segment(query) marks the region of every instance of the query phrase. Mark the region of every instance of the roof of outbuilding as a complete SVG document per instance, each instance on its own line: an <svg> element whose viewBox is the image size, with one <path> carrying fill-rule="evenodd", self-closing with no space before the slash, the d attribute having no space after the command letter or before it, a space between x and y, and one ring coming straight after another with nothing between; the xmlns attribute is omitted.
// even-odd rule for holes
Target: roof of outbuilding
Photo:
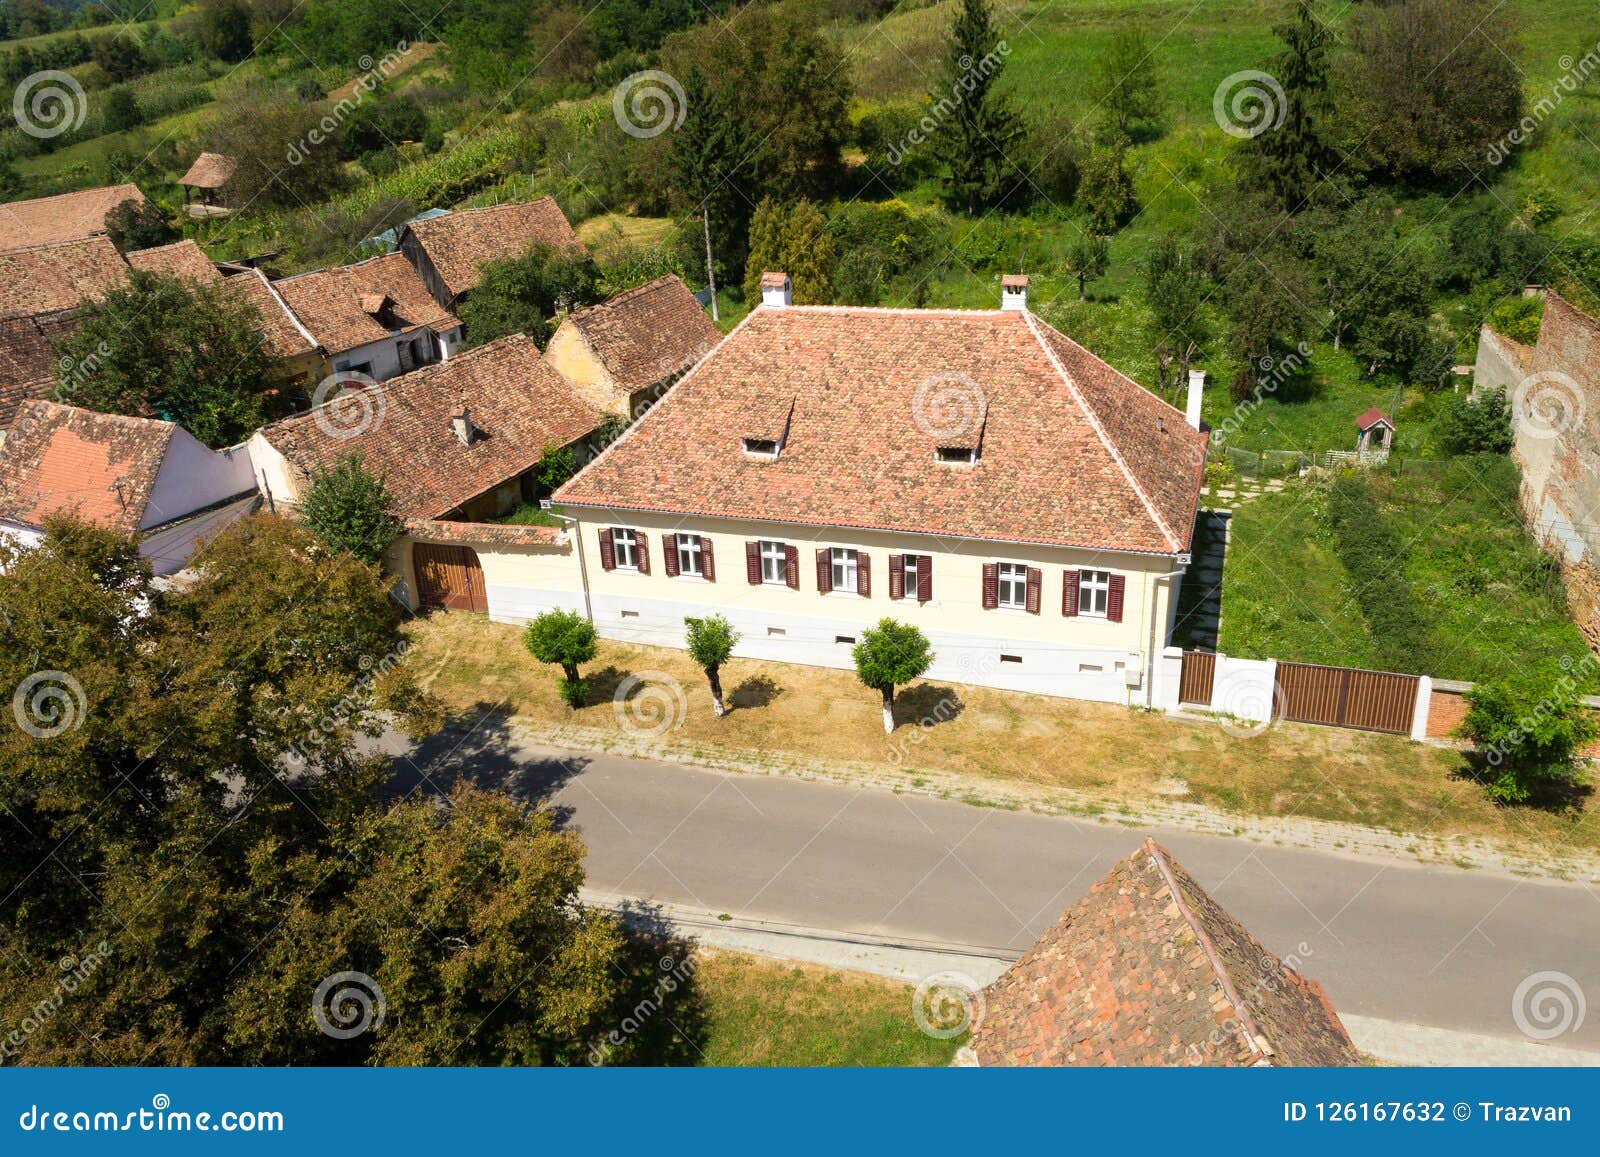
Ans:
<svg viewBox="0 0 1600 1157"><path fill-rule="evenodd" d="M195 241L184 239L167 245L127 253L124 258L130 267L146 272L184 278L205 283L219 283L224 277Z"/></svg>
<svg viewBox="0 0 1600 1157"><path fill-rule="evenodd" d="M351 452L359 452L369 469L384 477L402 520L436 519L535 465L547 444L566 446L592 432L602 416L543 360L535 343L518 333L455 356L446 361L364 388L350 391L309 412L266 426L260 434L301 472L326 469ZM478 432L469 446L458 440L450 421L464 403Z"/></svg>
<svg viewBox="0 0 1600 1157"><path fill-rule="evenodd" d="M254 305L261 319L262 347L269 357L283 359L314 352L318 344L300 324L260 270L252 269L227 277L222 284L224 292L233 294Z"/></svg>
<svg viewBox="0 0 1600 1157"><path fill-rule="evenodd" d="M1147 838L1137 852L1116 864L1011 967L982 993L982 1015L969 1044L983 1065L1174 1066L1357 1065L1361 1059L1322 988L1270 953L1191 878L1161 845Z"/></svg>
<svg viewBox="0 0 1600 1157"><path fill-rule="evenodd" d="M178 184L194 188L215 189L223 187L233 176L237 168L237 161L233 158L215 152L201 152L189 169L179 180Z"/></svg>
<svg viewBox="0 0 1600 1157"><path fill-rule="evenodd" d="M693 294L676 275L667 275L612 297L605 302L573 312L568 321L579 331L624 396L689 370L721 340L722 335Z"/></svg>
<svg viewBox="0 0 1600 1157"><path fill-rule="evenodd" d="M1395 423L1380 409L1374 406L1358 417L1356 423L1359 431L1364 431L1380 423L1393 427Z"/></svg>
<svg viewBox="0 0 1600 1157"><path fill-rule="evenodd" d="M294 275L272 283L274 288L307 331L332 355L425 326L438 333L459 327L459 320L435 302L417 274L402 254L392 253L349 265ZM387 298L391 304L393 327L364 310L362 300L375 295Z"/></svg>
<svg viewBox="0 0 1600 1157"><path fill-rule="evenodd" d="M452 298L476 287L484 263L519 256L537 243L557 249L588 253L554 199L547 196L538 200L456 211L430 218L413 220L404 227L422 247Z"/></svg>
<svg viewBox="0 0 1600 1157"><path fill-rule="evenodd" d="M176 427L169 422L107 414L41 400L29 400L19 406L0 451L0 518L35 527L52 514L74 514L86 521L133 534L143 520L163 458Z"/></svg>
<svg viewBox="0 0 1600 1157"><path fill-rule="evenodd" d="M1163 554L1182 553L1190 546L1207 436L1187 426L1183 414L1025 311L972 311L790 306L757 309L620 438L555 495L562 503ZM980 446L976 463L952 467L935 461L939 446ZM785 439L777 460L750 457L741 446L744 438Z"/></svg>
<svg viewBox="0 0 1600 1157"><path fill-rule="evenodd" d="M87 301L97 301L127 281L129 267L112 242L104 236L100 236L0 251L0 316L30 315L76 309Z"/></svg>
<svg viewBox="0 0 1600 1157"><path fill-rule="evenodd" d="M20 404L29 398L40 399L48 396L54 384L58 361L51 342L66 339L77 329L77 313L74 309L52 313L0 318L0 429L9 426Z"/></svg>
<svg viewBox="0 0 1600 1157"><path fill-rule="evenodd" d="M130 183L77 191L53 196L0 204L0 250L77 239L105 232L105 216L125 199L143 203L146 199L136 185Z"/></svg>

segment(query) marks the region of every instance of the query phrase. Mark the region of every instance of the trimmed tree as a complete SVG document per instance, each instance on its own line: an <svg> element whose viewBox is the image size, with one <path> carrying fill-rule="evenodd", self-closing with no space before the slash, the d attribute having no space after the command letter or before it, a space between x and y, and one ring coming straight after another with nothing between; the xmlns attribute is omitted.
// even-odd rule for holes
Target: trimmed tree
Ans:
<svg viewBox="0 0 1600 1157"><path fill-rule="evenodd" d="M1465 694L1470 708L1458 730L1484 753L1493 772L1487 787L1493 798L1506 803L1523 803L1537 796L1555 794L1582 781L1578 763L1579 751L1595 737L1597 728L1593 715L1580 702L1581 692L1570 673L1554 679L1525 673L1490 682L1480 682Z"/></svg>
<svg viewBox="0 0 1600 1157"><path fill-rule="evenodd" d="M685 617L687 648L694 661L705 671L711 690L715 714L720 717L726 714L720 677L720 667L729 661L740 636L723 615L714 615L704 618Z"/></svg>
<svg viewBox="0 0 1600 1157"><path fill-rule="evenodd" d="M551 610L542 613L529 623L524 633L524 645L538 661L560 666L563 673L561 692L563 700L573 709L583 706L587 692L586 683L581 679L578 664L594 660L596 653L596 633L593 625L587 618L573 611Z"/></svg>
<svg viewBox="0 0 1600 1157"><path fill-rule="evenodd" d="M319 541L334 551L345 551L368 564L378 564L402 529L402 522L395 516L392 497L387 490L384 479L367 469L360 452L353 452L339 459L330 469L313 471L307 493L299 508L301 520Z"/></svg>
<svg viewBox="0 0 1600 1157"><path fill-rule="evenodd" d="M924 675L934 657L927 637L915 626L884 618L875 627L865 630L852 651L858 677L864 685L881 693L882 698L885 733L892 733L895 726L893 708L896 687Z"/></svg>

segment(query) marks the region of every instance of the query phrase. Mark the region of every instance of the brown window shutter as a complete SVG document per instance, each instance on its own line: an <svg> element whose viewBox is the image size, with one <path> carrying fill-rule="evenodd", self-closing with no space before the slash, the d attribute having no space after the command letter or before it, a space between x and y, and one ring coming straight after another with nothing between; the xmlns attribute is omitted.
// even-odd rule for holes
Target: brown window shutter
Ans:
<svg viewBox="0 0 1600 1157"><path fill-rule="evenodd" d="M637 568L639 573L647 575L650 573L648 538L643 532L635 531L636 538Z"/></svg>
<svg viewBox="0 0 1600 1157"><path fill-rule="evenodd" d="M995 609L998 605L998 563L987 563L983 566L982 589L982 604L985 609Z"/></svg>
<svg viewBox="0 0 1600 1157"><path fill-rule="evenodd" d="M916 597L919 602L927 602L932 600L932 556L928 555L918 556L917 565L917 586Z"/></svg>
<svg viewBox="0 0 1600 1157"><path fill-rule="evenodd" d="M832 592L831 579L831 557L829 548L823 548L816 551L817 585L818 593L828 593Z"/></svg>
<svg viewBox="0 0 1600 1157"><path fill-rule="evenodd" d="M1069 617L1077 616L1079 612L1079 594L1080 572L1076 570L1064 570L1062 614Z"/></svg>
<svg viewBox="0 0 1600 1157"><path fill-rule="evenodd" d="M1037 568L1029 567L1027 571L1026 600L1026 609L1029 614L1040 614L1042 579L1041 571Z"/></svg>
<svg viewBox="0 0 1600 1157"><path fill-rule="evenodd" d="M1117 574L1112 574L1109 580L1107 607L1107 617L1110 622L1122 622L1125 590L1125 576Z"/></svg>
<svg viewBox="0 0 1600 1157"><path fill-rule="evenodd" d="M677 546L677 538L675 534L665 534L663 538L663 554L664 572L669 577L677 577L680 573L679 560ZM647 569L642 566L641 570Z"/></svg>
<svg viewBox="0 0 1600 1157"><path fill-rule="evenodd" d="M612 527L600 528L598 535L599 546L602 569L608 572L615 569L615 552Z"/></svg>
<svg viewBox="0 0 1600 1157"><path fill-rule="evenodd" d="M707 536L699 536L703 577L708 581L715 582L715 569L712 542Z"/></svg>
<svg viewBox="0 0 1600 1157"><path fill-rule="evenodd" d="M856 551L857 569L858 593L861 597L871 597L871 581L870 556L864 551Z"/></svg>
<svg viewBox="0 0 1600 1157"><path fill-rule="evenodd" d="M747 541L745 545L746 551L747 580L750 585L760 585L762 581L760 550L760 545L758 541Z"/></svg>
<svg viewBox="0 0 1600 1157"><path fill-rule="evenodd" d="M889 599L898 600L905 598L904 567L904 560L902 555L892 554L888 557L889 575Z"/></svg>
<svg viewBox="0 0 1600 1157"><path fill-rule="evenodd" d="M786 564L786 581L788 588L799 590L798 563L799 551L795 545L786 544L784 548Z"/></svg>

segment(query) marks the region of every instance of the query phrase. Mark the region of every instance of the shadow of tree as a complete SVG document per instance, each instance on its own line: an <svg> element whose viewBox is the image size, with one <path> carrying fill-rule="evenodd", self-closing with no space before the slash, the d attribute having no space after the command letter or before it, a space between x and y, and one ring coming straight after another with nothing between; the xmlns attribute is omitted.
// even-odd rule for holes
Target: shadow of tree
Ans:
<svg viewBox="0 0 1600 1157"><path fill-rule="evenodd" d="M921 683L907 688L896 695L894 712L896 725L925 723L929 726L952 720L961 714L966 706L954 687Z"/></svg>
<svg viewBox="0 0 1600 1157"><path fill-rule="evenodd" d="M601 704L615 699L622 684L632 673L617 667L613 664L597 670L583 673L588 687L586 706ZM642 685L636 683L630 690L630 697L638 691Z"/></svg>
<svg viewBox="0 0 1600 1157"><path fill-rule="evenodd" d="M612 1020L586 1059L589 1064L649 1066L693 1065L702 1062L707 1035L708 1018L705 1001L696 976L699 964L694 942L673 932L659 907L644 901L629 900L617 914L626 941L615 965L623 978L610 1014Z"/></svg>
<svg viewBox="0 0 1600 1157"><path fill-rule="evenodd" d="M730 694L727 701L730 706L736 708L753 708L767 706L782 693L782 688L768 676L762 674L748 677L741 682Z"/></svg>
<svg viewBox="0 0 1600 1157"><path fill-rule="evenodd" d="M1584 815L1596 790L1591 783L1578 780L1552 780L1537 786L1527 799L1519 802L1494 800L1496 806L1505 811L1542 811L1556 815L1578 817ZM1452 773L1452 778L1471 782L1483 788L1486 794L1502 773L1502 768L1491 764L1484 752L1470 751L1462 753L1461 762Z"/></svg>

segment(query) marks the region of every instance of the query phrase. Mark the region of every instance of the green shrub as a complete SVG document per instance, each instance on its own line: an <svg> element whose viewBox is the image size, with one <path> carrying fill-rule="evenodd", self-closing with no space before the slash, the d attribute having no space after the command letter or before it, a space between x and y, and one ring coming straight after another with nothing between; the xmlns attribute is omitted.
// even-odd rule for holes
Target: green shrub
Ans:
<svg viewBox="0 0 1600 1157"><path fill-rule="evenodd" d="M1536 343L1542 319L1544 305L1543 298L1518 296L1502 303L1489 316L1489 324L1497 333L1525 345L1532 345Z"/></svg>
<svg viewBox="0 0 1600 1157"><path fill-rule="evenodd" d="M1579 751L1597 735L1594 715L1579 701L1577 681L1567 669L1558 675L1549 670L1536 674L1515 674L1499 680L1478 684L1465 695L1470 706L1459 732L1478 746L1491 770L1488 788L1493 797L1506 803L1522 803L1557 794L1583 781L1578 763Z"/></svg>
<svg viewBox="0 0 1600 1157"><path fill-rule="evenodd" d="M1406 547L1373 496L1369 481L1357 473L1336 479L1328 496L1327 515L1336 551L1352 581L1352 594L1368 623L1375 660L1386 669L1409 670L1424 662L1430 648L1429 632L1405 575Z"/></svg>
<svg viewBox="0 0 1600 1157"><path fill-rule="evenodd" d="M1438 432L1441 444L1451 454L1508 453L1513 445L1513 435L1510 408L1503 389L1487 390L1476 398L1465 394L1452 395L1439 421Z"/></svg>

